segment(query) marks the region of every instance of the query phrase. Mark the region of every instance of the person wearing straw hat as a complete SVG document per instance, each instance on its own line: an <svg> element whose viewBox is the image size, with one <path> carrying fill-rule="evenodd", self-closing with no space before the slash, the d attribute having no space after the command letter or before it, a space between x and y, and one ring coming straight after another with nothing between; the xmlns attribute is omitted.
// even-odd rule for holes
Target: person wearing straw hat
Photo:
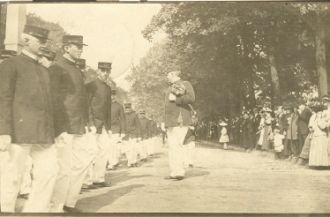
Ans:
<svg viewBox="0 0 330 217"><path fill-rule="evenodd" d="M49 69L51 73L53 91L55 98L55 132L57 142L58 158L60 168L52 198L51 212L81 212L75 206L85 177L91 161L91 155L89 154L86 133L88 130L88 111L87 92L82 71L76 65L76 60L80 59L83 51L83 47L87 45L83 41L83 36L79 35L64 35L62 39L62 47L64 52L63 56L59 57Z"/></svg>
<svg viewBox="0 0 330 217"><path fill-rule="evenodd" d="M170 84L169 88L166 94L165 103L165 126L167 129L168 140L169 150L169 159L170 175L165 179L180 180L184 179L185 174L184 155L185 154L183 145L185 137L192 122L191 109L188 105L195 102L195 95L194 90L190 82L181 80L181 71L173 71L168 73L167 78Z"/></svg>
<svg viewBox="0 0 330 217"><path fill-rule="evenodd" d="M2 173L1 190L1 212L14 212L18 192L22 181L22 177L26 167L26 160L30 155L34 167L31 193L23 209L23 212L48 212L49 203L58 170L54 137L53 110L51 88L48 70L39 63L40 53L40 49L46 46L48 38L49 30L31 25L25 25L23 32L21 36L23 48L22 53L17 56L9 58L1 63L0 70L0 150L9 152L9 159L5 161Z"/></svg>

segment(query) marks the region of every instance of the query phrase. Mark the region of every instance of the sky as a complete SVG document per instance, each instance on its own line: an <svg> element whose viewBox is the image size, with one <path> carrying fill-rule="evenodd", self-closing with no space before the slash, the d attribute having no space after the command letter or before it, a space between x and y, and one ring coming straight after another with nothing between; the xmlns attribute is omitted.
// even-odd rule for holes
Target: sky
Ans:
<svg viewBox="0 0 330 217"><path fill-rule="evenodd" d="M108 61L112 62L112 77L116 80L124 81L123 77L133 63L137 64L140 58L144 56L152 44L143 38L141 31L149 24L152 18L161 8L160 4L114 4L104 3L92 4L88 3L82 4L77 4L58 3L54 4L27 4L27 12L34 13L40 16L45 20L59 23L69 34L76 34L83 35L84 41L88 46L84 48L83 56L86 60L87 64L96 69L98 61Z"/></svg>

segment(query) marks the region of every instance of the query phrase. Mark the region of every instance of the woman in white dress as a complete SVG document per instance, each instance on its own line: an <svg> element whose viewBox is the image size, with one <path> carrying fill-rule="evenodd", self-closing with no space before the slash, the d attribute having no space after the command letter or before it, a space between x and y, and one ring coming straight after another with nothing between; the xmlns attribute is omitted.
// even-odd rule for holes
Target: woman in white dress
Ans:
<svg viewBox="0 0 330 217"><path fill-rule="evenodd" d="M316 114L310 121L310 126L313 132L311 139L311 144L309 156L309 166L314 167L325 167L330 166L330 162L328 154L328 141L326 129L327 125L326 120L323 113L324 108L323 105L318 105L313 108Z"/></svg>

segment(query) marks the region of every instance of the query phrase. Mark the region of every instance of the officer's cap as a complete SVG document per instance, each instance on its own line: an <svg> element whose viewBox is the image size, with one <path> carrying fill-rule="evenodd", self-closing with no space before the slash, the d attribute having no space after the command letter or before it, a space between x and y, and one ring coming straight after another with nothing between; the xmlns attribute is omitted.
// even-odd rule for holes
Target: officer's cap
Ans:
<svg viewBox="0 0 330 217"><path fill-rule="evenodd" d="M330 101L330 96L328 95L324 95L322 98L323 101Z"/></svg>
<svg viewBox="0 0 330 217"><path fill-rule="evenodd" d="M139 112L141 115L145 115L145 112L146 111L142 110Z"/></svg>
<svg viewBox="0 0 330 217"><path fill-rule="evenodd" d="M99 62L98 64L98 68L101 69L111 69L112 67L112 63L110 62Z"/></svg>
<svg viewBox="0 0 330 217"><path fill-rule="evenodd" d="M112 95L116 95L117 92L116 89L111 89L111 93Z"/></svg>
<svg viewBox="0 0 330 217"><path fill-rule="evenodd" d="M80 46L87 46L87 45L83 43L83 36L79 35L64 35L62 39L62 43L65 45L70 44L72 44Z"/></svg>
<svg viewBox="0 0 330 217"><path fill-rule="evenodd" d="M46 41L48 38L49 30L39 27L31 25L25 25L23 32L26 34L30 35L39 39L44 40Z"/></svg>

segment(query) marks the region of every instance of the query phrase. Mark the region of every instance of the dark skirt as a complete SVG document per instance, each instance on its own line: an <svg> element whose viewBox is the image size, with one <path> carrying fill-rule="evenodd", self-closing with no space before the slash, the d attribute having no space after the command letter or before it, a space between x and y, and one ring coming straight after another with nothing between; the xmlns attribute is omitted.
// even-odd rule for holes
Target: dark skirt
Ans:
<svg viewBox="0 0 330 217"><path fill-rule="evenodd" d="M309 159L309 157L311 142L312 135L310 132L306 138L303 146L302 151L300 155L300 158L307 160Z"/></svg>

